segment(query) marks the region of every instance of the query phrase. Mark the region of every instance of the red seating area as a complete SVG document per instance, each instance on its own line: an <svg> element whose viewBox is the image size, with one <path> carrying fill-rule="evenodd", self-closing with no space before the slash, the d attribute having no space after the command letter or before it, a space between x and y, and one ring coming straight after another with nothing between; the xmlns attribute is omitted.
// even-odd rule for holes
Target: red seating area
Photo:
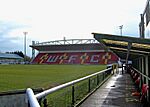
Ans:
<svg viewBox="0 0 150 107"><path fill-rule="evenodd" d="M34 64L109 64L117 62L119 58L114 53L110 52L64 52L60 53L39 53L36 57L32 62Z"/></svg>
<svg viewBox="0 0 150 107"><path fill-rule="evenodd" d="M129 67L127 70L128 72L131 76L133 80L133 81L135 84L137 88L137 90L134 90L133 94L132 92L132 96L139 96L139 101L144 103L147 102L147 95L149 87L148 84L144 83L141 82L141 74L140 74L135 70ZM141 88L140 86L141 84Z"/></svg>
<svg viewBox="0 0 150 107"><path fill-rule="evenodd" d="M140 99L141 102L145 102L146 99L147 101L147 94L149 87L147 84L143 84L142 87Z"/></svg>

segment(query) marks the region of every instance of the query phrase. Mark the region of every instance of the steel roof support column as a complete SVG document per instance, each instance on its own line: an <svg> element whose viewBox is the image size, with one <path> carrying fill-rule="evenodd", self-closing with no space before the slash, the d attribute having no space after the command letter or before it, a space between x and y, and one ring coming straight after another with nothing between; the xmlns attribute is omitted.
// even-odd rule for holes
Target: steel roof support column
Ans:
<svg viewBox="0 0 150 107"><path fill-rule="evenodd" d="M36 49L32 48L32 61L35 57L35 50ZM32 46L36 45L35 44L35 41L32 41Z"/></svg>
<svg viewBox="0 0 150 107"><path fill-rule="evenodd" d="M150 54L147 59L148 61L148 65L147 63L148 69L148 77L150 77ZM149 87L148 96L149 103L150 101L150 79L148 82Z"/></svg>
<svg viewBox="0 0 150 107"><path fill-rule="evenodd" d="M148 70L149 72L148 60L148 56L145 56L145 68L146 74L148 77L149 73ZM149 80L147 78L146 80L146 84L149 84ZM148 99L150 102L149 98ZM149 95L148 94L148 96L149 96Z"/></svg>
<svg viewBox="0 0 150 107"><path fill-rule="evenodd" d="M145 63L146 59L146 56L143 56L142 61L142 71L144 74L145 76L146 74L146 61ZM146 83L146 78L144 78L144 83ZM147 76L148 76L148 75L147 74Z"/></svg>
<svg viewBox="0 0 150 107"><path fill-rule="evenodd" d="M140 56L139 61L139 71L142 73L142 58ZM143 78L141 74L140 79L141 77L140 84L140 90L142 88L143 80Z"/></svg>
<svg viewBox="0 0 150 107"><path fill-rule="evenodd" d="M139 25L140 38L145 38L145 34L144 31L145 33L144 20L144 16L145 15L141 14L141 21Z"/></svg>
<svg viewBox="0 0 150 107"><path fill-rule="evenodd" d="M137 61L137 68L139 71L139 58Z"/></svg>
<svg viewBox="0 0 150 107"><path fill-rule="evenodd" d="M142 57L141 60L141 74L142 72L145 76L146 72L145 74L144 62L144 57ZM142 76L142 79L143 83L146 83L146 78Z"/></svg>
<svg viewBox="0 0 150 107"><path fill-rule="evenodd" d="M126 66L128 66L128 60L130 52L130 51L132 44L131 42L128 42L128 47L126 48L128 48L127 52L126 61Z"/></svg>
<svg viewBox="0 0 150 107"><path fill-rule="evenodd" d="M136 62L134 67L138 70L139 70L139 59L135 59L134 62Z"/></svg>

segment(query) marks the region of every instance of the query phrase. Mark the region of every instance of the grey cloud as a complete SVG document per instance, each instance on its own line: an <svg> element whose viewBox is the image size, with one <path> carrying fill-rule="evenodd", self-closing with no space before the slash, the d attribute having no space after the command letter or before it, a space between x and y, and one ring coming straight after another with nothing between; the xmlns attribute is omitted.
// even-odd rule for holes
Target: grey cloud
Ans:
<svg viewBox="0 0 150 107"><path fill-rule="evenodd" d="M6 22L0 21L0 36L3 37L7 37L8 35L7 34L13 30L21 27L20 25L17 25L11 22Z"/></svg>
<svg viewBox="0 0 150 107"><path fill-rule="evenodd" d="M6 22L0 21L0 50L1 52L12 51L17 50L21 50L22 46L19 45L22 44L18 42L20 42L19 39L21 38L14 37L10 37L9 34L10 32L16 29L24 27L23 25L16 24L13 22Z"/></svg>

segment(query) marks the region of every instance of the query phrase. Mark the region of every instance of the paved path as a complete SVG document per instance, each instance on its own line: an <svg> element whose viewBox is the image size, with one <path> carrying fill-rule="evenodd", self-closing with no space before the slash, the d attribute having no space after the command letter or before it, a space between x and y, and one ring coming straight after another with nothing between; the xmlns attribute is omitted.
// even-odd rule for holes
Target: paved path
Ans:
<svg viewBox="0 0 150 107"><path fill-rule="evenodd" d="M86 100L79 106L82 107L142 107L142 104L138 101L139 97L135 96L132 96L131 94L133 90L136 90L133 83L131 78L129 74L125 74L121 75L122 74L118 74L113 76L104 84Z"/></svg>

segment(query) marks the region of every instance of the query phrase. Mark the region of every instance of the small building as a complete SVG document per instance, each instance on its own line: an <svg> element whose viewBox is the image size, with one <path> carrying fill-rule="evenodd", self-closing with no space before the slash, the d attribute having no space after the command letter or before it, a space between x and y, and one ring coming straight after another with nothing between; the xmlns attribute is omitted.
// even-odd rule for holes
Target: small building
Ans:
<svg viewBox="0 0 150 107"><path fill-rule="evenodd" d="M4 53L0 53L0 64L21 64L23 62L23 58L16 54L10 54Z"/></svg>

